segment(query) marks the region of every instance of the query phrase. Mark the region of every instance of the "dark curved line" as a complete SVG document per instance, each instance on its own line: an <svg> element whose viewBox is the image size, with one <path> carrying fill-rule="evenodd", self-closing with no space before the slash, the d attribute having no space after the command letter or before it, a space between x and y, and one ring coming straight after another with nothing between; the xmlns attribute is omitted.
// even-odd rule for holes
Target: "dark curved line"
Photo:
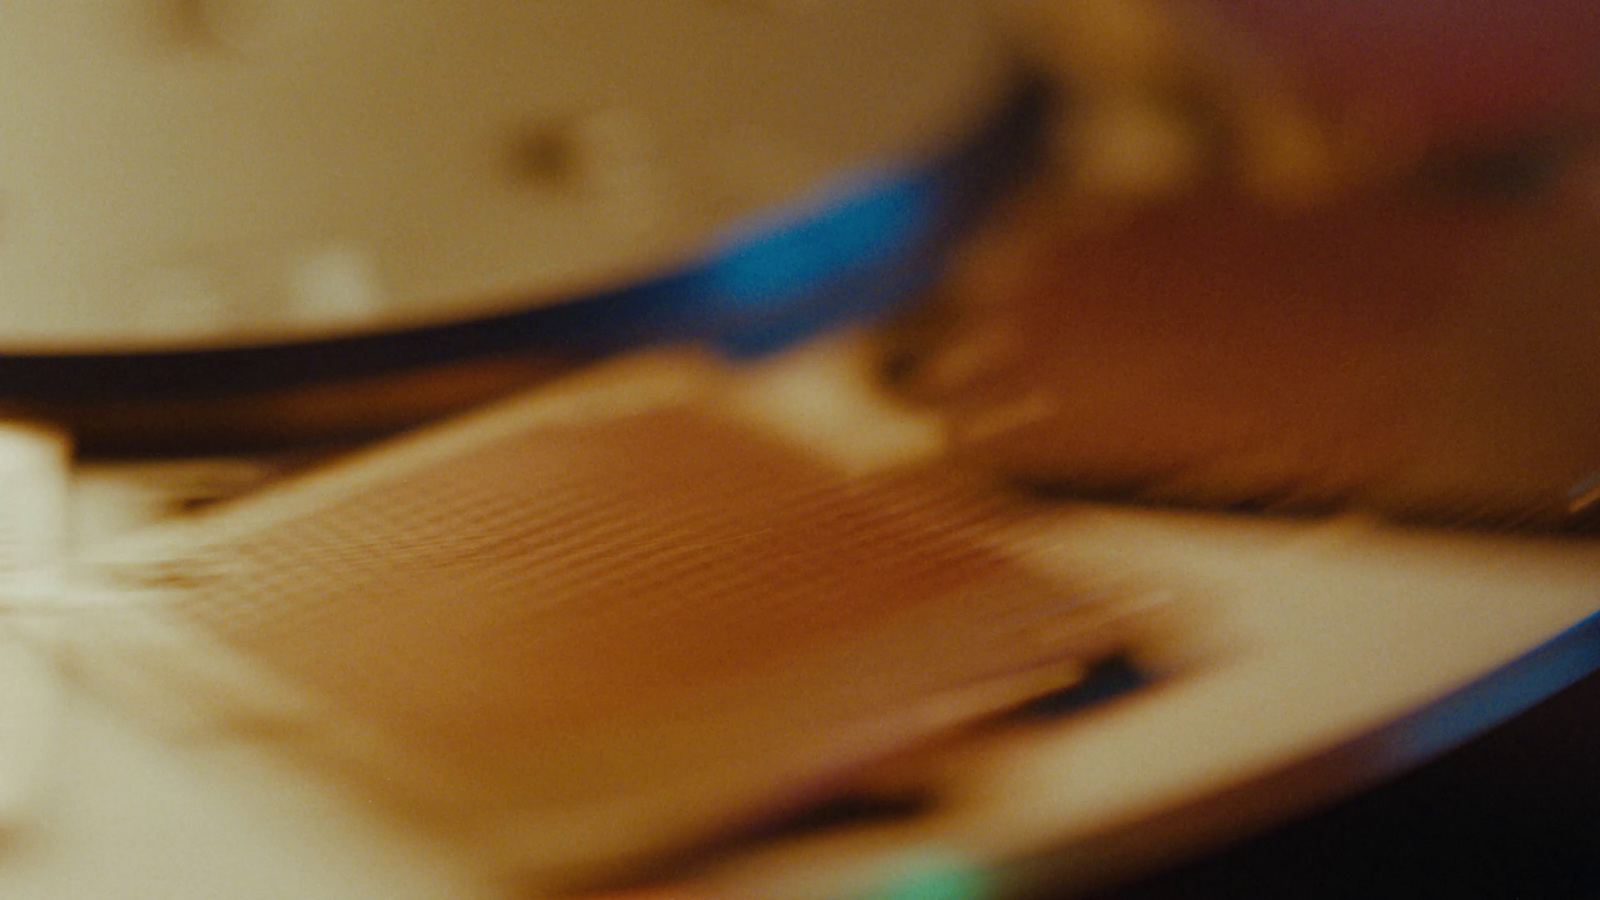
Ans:
<svg viewBox="0 0 1600 900"><path fill-rule="evenodd" d="M1054 897L1062 884L1090 887L1183 863L1313 813L1415 769L1488 732L1600 670L1600 614L1595 612L1522 656L1424 706L1362 736L1191 802L1075 845L1000 864L994 875L1010 897Z"/></svg>
<svg viewBox="0 0 1600 900"><path fill-rule="evenodd" d="M706 340L735 353L761 352L842 320L873 315L895 306L930 280L949 244L996 195L1019 178L1036 157L1047 90L1036 79L1022 78L1008 102L973 136L954 150L906 171L868 180L819 207L803 209L789 220L725 244L702 261L676 273L555 305L386 332L215 348L99 353L0 353L0 398L34 403L202 398L280 389L373 376L489 356L546 353L584 357L660 343ZM797 253L812 255L792 282L743 289L728 278L727 266L795 265ZM904 209L883 208L899 198Z"/></svg>

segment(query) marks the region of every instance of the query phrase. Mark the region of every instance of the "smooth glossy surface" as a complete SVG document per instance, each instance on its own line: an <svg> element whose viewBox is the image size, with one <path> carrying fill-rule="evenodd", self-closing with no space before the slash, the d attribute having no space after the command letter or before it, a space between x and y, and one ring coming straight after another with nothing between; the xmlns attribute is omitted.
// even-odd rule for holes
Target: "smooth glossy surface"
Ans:
<svg viewBox="0 0 1600 900"><path fill-rule="evenodd" d="M145 0L118 4L41 0L13 5L0 41L0 354L14 356L172 351L348 337L487 317L584 298L677 270L717 249L751 217L837 191L839 179L928 158L973 129L1004 91L1004 59L972 5L955 2L754 3L611 0L583 4L342 0Z"/></svg>

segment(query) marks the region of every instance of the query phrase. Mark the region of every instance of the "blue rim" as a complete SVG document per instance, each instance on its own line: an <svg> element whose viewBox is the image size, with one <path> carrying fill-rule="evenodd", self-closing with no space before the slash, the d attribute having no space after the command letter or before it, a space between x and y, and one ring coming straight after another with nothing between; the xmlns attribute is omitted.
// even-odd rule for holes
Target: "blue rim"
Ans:
<svg viewBox="0 0 1600 900"><path fill-rule="evenodd" d="M993 864L990 877L1008 887L996 896L1038 897L1074 880L1077 861L1087 858L1115 859L1136 865L1120 873L1154 872L1200 853L1255 837L1418 768L1482 736L1600 670L1600 613L1593 612L1529 651L1432 702L1353 739L1228 788L1073 847L1050 849Z"/></svg>
<svg viewBox="0 0 1600 900"><path fill-rule="evenodd" d="M582 358L660 343L702 341L736 356L773 350L833 325L882 315L909 300L934 279L951 243L986 205L1020 178L1036 161L1047 90L1036 80L1023 79L1002 109L979 132L954 150L912 170L862 175L836 189L824 201L729 237L700 263L666 276L572 301L447 323L380 333L220 348L101 353L0 353L0 397L33 403L195 398L273 390L373 376L491 356L549 353Z"/></svg>

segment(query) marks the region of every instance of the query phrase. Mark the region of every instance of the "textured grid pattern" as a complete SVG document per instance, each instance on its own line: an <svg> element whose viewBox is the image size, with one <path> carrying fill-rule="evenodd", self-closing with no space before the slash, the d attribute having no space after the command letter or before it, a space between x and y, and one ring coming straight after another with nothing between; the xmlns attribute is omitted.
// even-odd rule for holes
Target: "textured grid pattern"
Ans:
<svg viewBox="0 0 1600 900"><path fill-rule="evenodd" d="M409 745L524 803L614 793L726 764L752 770L817 753L831 738L939 692L980 681L1065 652L1038 639L1039 625L1078 611L1078 602L969 539L987 512L910 477L854 483L737 424L697 411L672 408L606 422L551 425L499 440L354 494L338 505L265 528L234 544L209 548L211 579L174 600L178 612L247 654L386 728Z"/></svg>

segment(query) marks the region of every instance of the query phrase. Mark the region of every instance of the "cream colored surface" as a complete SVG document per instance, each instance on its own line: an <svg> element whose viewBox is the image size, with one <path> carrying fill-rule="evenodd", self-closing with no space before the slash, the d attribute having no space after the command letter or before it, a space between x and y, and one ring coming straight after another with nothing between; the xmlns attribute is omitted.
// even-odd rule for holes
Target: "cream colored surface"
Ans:
<svg viewBox="0 0 1600 900"><path fill-rule="evenodd" d="M1360 519L1293 521L1072 505L1018 526L1012 537L1043 567L1166 588L1189 601L1186 665L1156 690L1042 730L1001 734L934 767L948 803L930 818L766 848L718 863L706 880L730 897L816 898L883 883L911 860L942 854L979 861L1056 846L1068 853L1114 834L1130 837L1124 857L1083 856L1069 867L1070 877L1092 880L1112 869L1166 857L1191 841L1222 837L1215 821L1167 832L1162 820L1227 789L1248 788L1280 769L1354 742L1523 655L1600 608L1600 548L1593 543L1397 530ZM0 852L0 896L75 898L427 898L510 897L469 853L422 829L403 828L325 781L241 740L219 737L199 720L173 716L159 729L108 708L80 685L70 692L49 797ZM745 396L783 396L782 383L834 384L842 421L850 421L851 368L825 349L791 358ZM1346 788L1411 761L1416 746L1372 745ZM1256 797L1254 816L1290 815L1329 785ZM1453 723L1466 730L1490 724L1485 719ZM1221 831L1253 823L1244 813ZM895 442L921 440L910 427Z"/></svg>
<svg viewBox="0 0 1600 900"><path fill-rule="evenodd" d="M708 251L737 221L778 204L800 202L844 175L927 155L977 120L1002 89L1004 56L970 4L945 0L788 4L651 0L528 3L341 0L28 0L7 5L0 54L0 353L127 350L344 334L491 313L628 283Z"/></svg>
<svg viewBox="0 0 1600 900"><path fill-rule="evenodd" d="M58 568L65 554L69 498L69 443L65 436L43 425L0 420L0 718L0 837L32 813L54 753L58 713L58 687L48 659L52 609L57 602Z"/></svg>

